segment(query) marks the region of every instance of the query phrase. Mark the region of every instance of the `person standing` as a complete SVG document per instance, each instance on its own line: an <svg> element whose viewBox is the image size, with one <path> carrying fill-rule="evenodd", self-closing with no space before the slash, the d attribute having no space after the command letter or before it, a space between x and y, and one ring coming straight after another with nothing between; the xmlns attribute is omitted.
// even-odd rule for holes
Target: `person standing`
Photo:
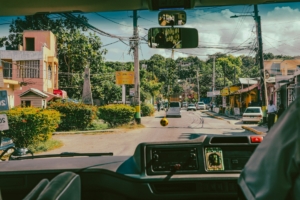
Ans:
<svg viewBox="0 0 300 200"><path fill-rule="evenodd" d="M285 109L283 104L281 103L279 106L279 108L277 114L277 118L279 118L281 116Z"/></svg>
<svg viewBox="0 0 300 200"><path fill-rule="evenodd" d="M266 132L269 132L274 123L277 109L276 110L276 106L273 104L273 100L270 100L270 104L269 104L267 109L268 115L268 131Z"/></svg>

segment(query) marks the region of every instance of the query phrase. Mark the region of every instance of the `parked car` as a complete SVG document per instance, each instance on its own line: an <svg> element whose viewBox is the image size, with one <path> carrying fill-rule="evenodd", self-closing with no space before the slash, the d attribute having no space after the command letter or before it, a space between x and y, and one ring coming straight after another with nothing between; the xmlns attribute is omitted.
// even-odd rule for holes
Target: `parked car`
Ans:
<svg viewBox="0 0 300 200"><path fill-rule="evenodd" d="M183 102L182 105L182 107L187 107L187 102Z"/></svg>
<svg viewBox="0 0 300 200"><path fill-rule="evenodd" d="M5 150L10 147L15 147L15 144L13 142L11 138L3 137L2 136L0 147L0 154ZM10 153L14 150L12 149L7 152L8 153Z"/></svg>
<svg viewBox="0 0 300 200"><path fill-rule="evenodd" d="M252 122L258 122L256 123L260 122L263 118L263 114L261 108L262 107L248 107L243 114L243 115L242 119L243 123Z"/></svg>
<svg viewBox="0 0 300 200"><path fill-rule="evenodd" d="M206 110L206 106L204 102L198 102L197 105L197 110Z"/></svg>
<svg viewBox="0 0 300 200"><path fill-rule="evenodd" d="M196 111L197 108L196 107L194 104L189 104L187 108L187 111L191 110Z"/></svg>

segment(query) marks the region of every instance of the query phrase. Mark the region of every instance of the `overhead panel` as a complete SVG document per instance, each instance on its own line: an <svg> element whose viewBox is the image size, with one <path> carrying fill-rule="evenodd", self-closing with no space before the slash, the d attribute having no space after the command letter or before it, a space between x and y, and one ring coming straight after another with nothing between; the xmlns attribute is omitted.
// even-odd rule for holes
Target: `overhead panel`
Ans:
<svg viewBox="0 0 300 200"><path fill-rule="evenodd" d="M163 2L170 2L174 4L180 4L184 3L185 10L194 6L196 7L217 6L240 5L248 5L268 3L293 2L297 2L299 0L280 0L276 1L256 0L153 0L153 1L147 0L81 0L53 0L49 1L23 0L14 0L12 1L6 1L0 5L0 16L15 16L32 15L38 13L70 12L74 11L89 12L119 11L138 10L143 10L152 9L154 1L159 2L158 5L163 5ZM173 9L179 6L177 5L173 5Z"/></svg>

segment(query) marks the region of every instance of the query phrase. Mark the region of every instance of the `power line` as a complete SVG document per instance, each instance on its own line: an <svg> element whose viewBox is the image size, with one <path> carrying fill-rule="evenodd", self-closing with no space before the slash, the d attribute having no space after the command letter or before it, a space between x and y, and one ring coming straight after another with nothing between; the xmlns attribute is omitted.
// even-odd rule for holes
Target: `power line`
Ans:
<svg viewBox="0 0 300 200"><path fill-rule="evenodd" d="M128 27L131 27L134 28L131 26L119 23L108 18L104 16L99 14L100 13L94 13L97 15L103 18L116 24Z"/></svg>
<svg viewBox="0 0 300 200"><path fill-rule="evenodd" d="M110 46L108 45L114 44L121 41L118 41L120 40L117 41L103 45L100 47Z"/></svg>

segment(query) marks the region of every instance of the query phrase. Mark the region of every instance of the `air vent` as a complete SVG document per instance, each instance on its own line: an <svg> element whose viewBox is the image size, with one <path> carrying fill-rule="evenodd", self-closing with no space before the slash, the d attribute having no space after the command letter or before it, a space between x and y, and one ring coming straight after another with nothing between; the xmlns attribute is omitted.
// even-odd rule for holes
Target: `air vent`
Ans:
<svg viewBox="0 0 300 200"><path fill-rule="evenodd" d="M155 184L151 184L153 189L154 189L155 193L185 193L196 192L196 183L153 183Z"/></svg>
<svg viewBox="0 0 300 200"><path fill-rule="evenodd" d="M212 144L229 143L249 143L249 141L248 137L213 137L210 142Z"/></svg>

